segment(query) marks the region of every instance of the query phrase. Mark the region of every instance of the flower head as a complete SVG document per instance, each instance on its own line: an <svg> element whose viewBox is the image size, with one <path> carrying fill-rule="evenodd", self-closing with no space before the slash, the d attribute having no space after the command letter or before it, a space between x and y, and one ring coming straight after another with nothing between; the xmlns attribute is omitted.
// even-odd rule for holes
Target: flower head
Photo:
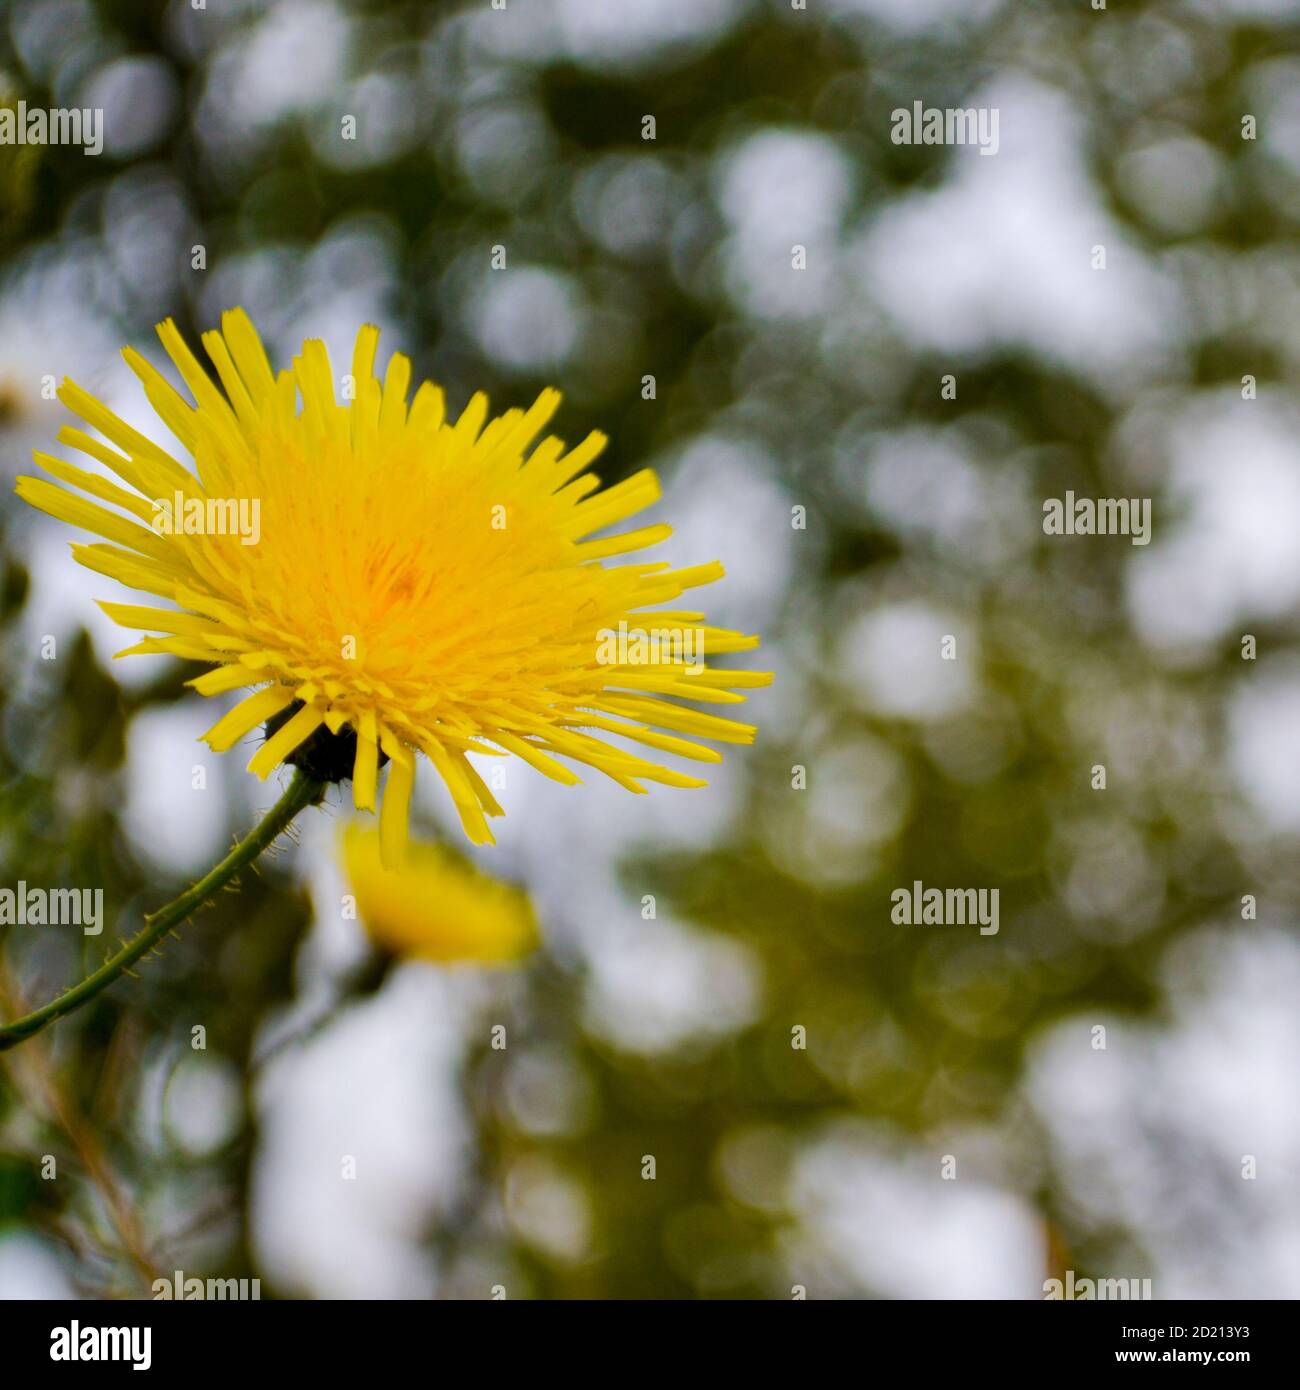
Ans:
<svg viewBox="0 0 1300 1390"><path fill-rule="evenodd" d="M754 728L677 702L732 705L770 674L708 668L703 656L753 648L759 639L708 626L702 612L658 608L723 574L718 562L680 569L647 560L608 564L668 538L665 523L593 538L659 499L658 481L649 469L605 490L587 469L606 441L596 432L572 450L552 436L535 443L560 402L554 389L488 422L487 397L476 393L455 422L446 419L442 391L427 381L410 396L411 362L394 353L381 382L374 372L379 330L361 328L340 402L324 344L308 340L291 368L275 374L248 315L236 308L203 337L220 389L168 319L157 331L194 404L133 348L123 352L157 414L189 453L192 471L71 381L58 396L90 429L66 426L58 439L110 470L120 481L37 451L36 462L84 497L33 476L18 479L18 494L52 515L105 539L72 547L81 564L177 607L102 603L113 620L151 635L119 654L166 653L210 666L190 683L205 696L243 690L246 695L203 736L215 751L226 751L264 724L269 734L248 765L263 779L285 761L351 773L356 808L375 810L381 763L391 761L379 820L389 861L404 846L417 754L424 753L444 781L471 842L493 842L486 818L503 812L468 755L516 756L559 783L578 783L571 762L594 769L636 793L648 782L695 788L706 783L606 741L613 734L658 753L717 763L722 753L697 741L750 744Z"/></svg>
<svg viewBox="0 0 1300 1390"><path fill-rule="evenodd" d="M540 941L536 918L526 893L486 875L447 849L435 844L412 842L400 867L391 870L383 864L379 834L372 828L353 821L341 836L343 862L361 920L374 944L391 955L449 962L506 963L535 950Z"/></svg>

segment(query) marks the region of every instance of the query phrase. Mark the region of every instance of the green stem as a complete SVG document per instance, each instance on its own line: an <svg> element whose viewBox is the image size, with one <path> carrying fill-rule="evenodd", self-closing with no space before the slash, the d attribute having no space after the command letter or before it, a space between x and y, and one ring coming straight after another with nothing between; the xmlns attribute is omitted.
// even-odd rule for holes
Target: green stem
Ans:
<svg viewBox="0 0 1300 1390"><path fill-rule="evenodd" d="M146 917L144 927L99 968L81 982L38 1009L9 1024L0 1026L0 1052L14 1047L55 1020L76 1010L102 992L157 944L161 938L200 908L268 847L287 828L299 811L320 799L326 786L295 770L293 781L260 823L202 879L158 911Z"/></svg>

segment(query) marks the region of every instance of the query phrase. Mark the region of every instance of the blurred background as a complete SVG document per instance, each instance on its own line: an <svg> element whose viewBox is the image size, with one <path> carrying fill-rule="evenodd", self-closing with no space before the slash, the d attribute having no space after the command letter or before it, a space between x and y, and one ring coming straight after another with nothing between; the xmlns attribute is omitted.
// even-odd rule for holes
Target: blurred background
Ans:
<svg viewBox="0 0 1300 1390"><path fill-rule="evenodd" d="M0 6L0 103L104 108L104 152L0 145L0 884L102 885L107 931L0 927L6 1017L99 964L112 939L211 865L276 793L195 742L214 716L169 658L110 659L131 640L92 605L116 587L73 565L69 530L19 505L11 481L67 417L45 387L69 374L142 429L156 428L117 351L172 314L192 340L235 303L249 309L280 363L311 335L344 362L358 324L371 320L460 406L480 387L501 410L554 383L566 393L558 433L610 432L603 477L658 468L677 562L724 561L729 578L706 594L711 619L765 636L738 664L779 673L746 709L761 733L700 792L563 789L511 764L496 847L475 862L532 893L547 944L514 971L402 964L376 989L348 992L364 937L342 911L338 802L97 1004L5 1056L0 1074L0 1296L141 1295L155 1273L260 1278L263 1297L792 1297L1040 1297L1049 1277L1151 1277L1155 1297L1300 1297L1300 626L1300 18L1284 0L807 0L487 0L434 4L360 0L13 0ZM1043 535L1042 502L1065 495L1153 498L1153 540ZM912 885L998 888L1001 930L893 925L890 893ZM999 151L891 144L891 111L914 104L999 110ZM456 824L428 775L416 822L431 837Z"/></svg>

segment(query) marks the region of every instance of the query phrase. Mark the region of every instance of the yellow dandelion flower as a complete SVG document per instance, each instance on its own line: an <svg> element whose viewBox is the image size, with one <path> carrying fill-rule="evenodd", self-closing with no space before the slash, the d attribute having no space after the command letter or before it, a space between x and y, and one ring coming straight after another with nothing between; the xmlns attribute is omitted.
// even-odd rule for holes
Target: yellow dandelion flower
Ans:
<svg viewBox="0 0 1300 1390"><path fill-rule="evenodd" d="M541 939L530 899L521 890L488 876L440 845L412 841L399 868L385 868L378 831L354 821L341 835L343 861L360 919L373 943L391 955L447 962L506 963L535 950Z"/></svg>
<svg viewBox="0 0 1300 1390"><path fill-rule="evenodd" d="M616 735L652 751L714 764L723 756L710 743L751 744L754 728L677 702L732 705L771 674L709 668L703 657L754 648L759 639L707 625L703 612L660 608L724 574L718 562L676 569L663 562L606 563L666 540L672 528L662 523L595 538L658 500L659 484L648 468L605 490L587 469L606 441L598 432L571 450L553 436L534 443L560 404L559 392L545 389L532 406L488 420L488 399L478 392L454 423L445 417L442 390L427 381L410 396L411 362L394 353L381 382L374 372L379 330L361 328L340 404L326 347L315 339L277 376L249 317L237 308L203 339L219 388L168 319L157 331L194 404L134 349L123 351L155 412L192 456L192 471L69 380L58 397L89 429L67 425L57 436L122 481L37 451L35 461L58 483L22 476L16 490L30 504L103 539L72 548L84 566L177 606L101 603L113 620L151 635L119 654L164 653L210 665L191 685L206 697L242 690L246 696L203 736L215 751L226 751L264 724L268 735L247 766L263 778L288 761L322 782L351 777L356 808L376 810L380 765L391 762L380 810L380 834L389 863L405 843L417 754L424 753L442 778L472 843L493 842L486 818L503 812L468 755L515 756L561 784L581 781L568 763L586 765L636 793L648 782L680 788L707 784L605 740Z"/></svg>

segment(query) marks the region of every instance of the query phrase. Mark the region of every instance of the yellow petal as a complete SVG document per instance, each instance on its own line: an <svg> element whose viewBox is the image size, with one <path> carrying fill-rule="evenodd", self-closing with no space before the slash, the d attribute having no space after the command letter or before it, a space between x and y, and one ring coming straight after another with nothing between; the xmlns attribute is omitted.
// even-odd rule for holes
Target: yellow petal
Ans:
<svg viewBox="0 0 1300 1390"><path fill-rule="evenodd" d="M271 686L248 697L225 714L202 738L216 752L226 752L252 730L281 711L293 702L293 693L281 686Z"/></svg>
<svg viewBox="0 0 1300 1390"><path fill-rule="evenodd" d="M410 804L414 780L414 759L409 750L395 742L385 741L385 751L389 752L391 763L380 812L380 843L384 865L396 868L402 862L408 841Z"/></svg>
<svg viewBox="0 0 1300 1390"><path fill-rule="evenodd" d="M324 719L323 711L313 706L305 706L296 713L265 742L248 764L248 770L264 780L296 749L320 727Z"/></svg>

